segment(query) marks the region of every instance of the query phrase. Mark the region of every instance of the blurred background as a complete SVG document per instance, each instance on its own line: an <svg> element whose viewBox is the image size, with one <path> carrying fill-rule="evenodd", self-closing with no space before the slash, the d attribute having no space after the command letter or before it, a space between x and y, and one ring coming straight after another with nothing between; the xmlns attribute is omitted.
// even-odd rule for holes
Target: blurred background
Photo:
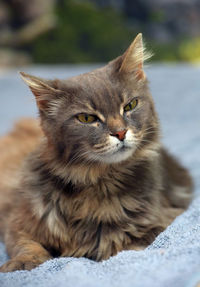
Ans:
<svg viewBox="0 0 200 287"><path fill-rule="evenodd" d="M154 52L153 61L173 61L196 62L200 61L200 0L194 0L76 0L0 0L0 67L17 66L27 65L31 63L40 64L90 63L105 62L121 54L129 45L137 33L142 32L147 43L147 47Z"/></svg>

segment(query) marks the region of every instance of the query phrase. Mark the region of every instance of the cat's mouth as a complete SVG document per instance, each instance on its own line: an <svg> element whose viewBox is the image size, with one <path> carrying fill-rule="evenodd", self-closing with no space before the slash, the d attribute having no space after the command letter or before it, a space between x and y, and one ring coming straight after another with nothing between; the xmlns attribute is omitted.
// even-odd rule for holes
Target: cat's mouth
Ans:
<svg viewBox="0 0 200 287"><path fill-rule="evenodd" d="M124 146L120 147L120 149L116 152L120 152L118 151L122 152L125 151L129 149L131 149L131 147L123 145Z"/></svg>
<svg viewBox="0 0 200 287"><path fill-rule="evenodd" d="M134 145L128 145L125 143L121 144L123 145L119 145L117 150L112 153L114 154L125 153L129 151L132 151L133 153L134 148L135 150Z"/></svg>
<svg viewBox="0 0 200 287"><path fill-rule="evenodd" d="M128 131L124 140L121 140L116 137L112 136L108 136L107 142L102 145L102 148L97 148L97 149L93 151L95 152L90 154L90 157L92 160L99 161L102 163L109 163L109 164L121 162L126 160L132 156L135 151L137 147L137 140L134 134L129 130Z"/></svg>
<svg viewBox="0 0 200 287"><path fill-rule="evenodd" d="M123 143L124 144L119 144L114 147L116 148L113 148L103 154L102 154L99 156L98 157L99 160L104 163L116 163L121 162L126 160L130 157L131 157L134 152L136 148L134 145L130 146Z"/></svg>

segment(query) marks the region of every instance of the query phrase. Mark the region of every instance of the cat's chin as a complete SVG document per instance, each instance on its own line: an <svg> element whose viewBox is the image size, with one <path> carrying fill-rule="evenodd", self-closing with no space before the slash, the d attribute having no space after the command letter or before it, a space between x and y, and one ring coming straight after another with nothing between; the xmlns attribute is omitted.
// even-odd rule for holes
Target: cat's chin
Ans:
<svg viewBox="0 0 200 287"><path fill-rule="evenodd" d="M107 154L95 157L96 160L101 162L102 163L110 164L122 162L126 160L132 156L135 150L134 148L127 147L123 146L123 147L119 149L119 150L112 153Z"/></svg>

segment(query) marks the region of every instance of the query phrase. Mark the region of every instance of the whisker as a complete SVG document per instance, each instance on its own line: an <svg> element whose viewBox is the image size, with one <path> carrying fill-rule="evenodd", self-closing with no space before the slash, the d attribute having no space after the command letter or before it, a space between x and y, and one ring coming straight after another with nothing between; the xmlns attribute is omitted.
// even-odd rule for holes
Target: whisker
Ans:
<svg viewBox="0 0 200 287"><path fill-rule="evenodd" d="M95 143L94 148L102 147L100 146L105 146L107 143L108 142L104 143L106 142L102 143L96 144Z"/></svg>
<svg viewBox="0 0 200 287"><path fill-rule="evenodd" d="M82 157L89 153L88 152L87 150L86 152L83 146L79 151L75 153L75 154L70 160L68 163L68 165L70 165L76 161L81 159Z"/></svg>

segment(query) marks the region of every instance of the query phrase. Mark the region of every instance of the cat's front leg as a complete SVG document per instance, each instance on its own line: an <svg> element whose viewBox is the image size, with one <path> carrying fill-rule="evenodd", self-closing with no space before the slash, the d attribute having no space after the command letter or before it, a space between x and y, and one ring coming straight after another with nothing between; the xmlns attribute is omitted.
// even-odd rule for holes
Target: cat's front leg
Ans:
<svg viewBox="0 0 200 287"><path fill-rule="evenodd" d="M30 270L36 267L46 261L52 258L52 257L48 251L39 243L23 235L23 236L18 235L16 241L16 237L15 235L12 239L10 235L6 237L6 244L8 251L8 252L11 257L11 259L5 263L5 264L0 267L0 272L11 272L17 270Z"/></svg>
<svg viewBox="0 0 200 287"><path fill-rule="evenodd" d="M52 257L45 256L41 257L37 257L37 255L19 255L21 256L17 256L12 259L9 260L4 264L0 267L0 272L10 272L18 270L31 270L39 265L43 263L47 260L51 258Z"/></svg>

